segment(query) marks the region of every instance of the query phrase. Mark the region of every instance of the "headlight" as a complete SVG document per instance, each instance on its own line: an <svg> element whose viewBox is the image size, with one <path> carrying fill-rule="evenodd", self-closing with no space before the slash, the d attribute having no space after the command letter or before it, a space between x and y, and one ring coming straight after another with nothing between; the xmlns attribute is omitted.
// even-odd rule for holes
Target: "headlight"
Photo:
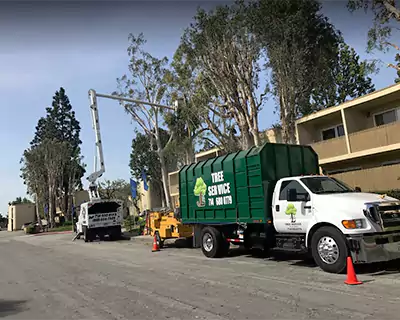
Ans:
<svg viewBox="0 0 400 320"><path fill-rule="evenodd" d="M352 220L344 220L342 221L342 225L347 229L360 229L364 227L364 219L356 219Z"/></svg>

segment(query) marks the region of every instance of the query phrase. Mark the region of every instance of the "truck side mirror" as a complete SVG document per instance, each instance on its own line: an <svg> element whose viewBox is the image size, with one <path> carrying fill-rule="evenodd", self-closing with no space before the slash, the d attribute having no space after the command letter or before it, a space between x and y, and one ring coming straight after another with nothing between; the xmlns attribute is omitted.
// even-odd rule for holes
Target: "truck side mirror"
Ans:
<svg viewBox="0 0 400 320"><path fill-rule="evenodd" d="M355 189L356 192L362 192L361 188L358 186L356 186Z"/></svg>
<svg viewBox="0 0 400 320"><path fill-rule="evenodd" d="M287 192L287 201L292 202L298 201L297 200L297 190L295 189L288 189Z"/></svg>

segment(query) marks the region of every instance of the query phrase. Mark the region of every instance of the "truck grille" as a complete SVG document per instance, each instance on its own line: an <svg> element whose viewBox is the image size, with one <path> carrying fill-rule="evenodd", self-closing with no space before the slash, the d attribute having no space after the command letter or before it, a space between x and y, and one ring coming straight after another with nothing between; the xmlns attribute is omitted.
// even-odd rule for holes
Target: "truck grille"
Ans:
<svg viewBox="0 0 400 320"><path fill-rule="evenodd" d="M387 203L380 203L378 207L379 212L381 220L382 227L386 229L387 228L400 226L400 203L393 203L389 202Z"/></svg>
<svg viewBox="0 0 400 320"><path fill-rule="evenodd" d="M371 203L367 204L367 215L370 219L376 223L380 224L384 231L388 231L391 229L400 227L400 202L382 202L378 203Z"/></svg>

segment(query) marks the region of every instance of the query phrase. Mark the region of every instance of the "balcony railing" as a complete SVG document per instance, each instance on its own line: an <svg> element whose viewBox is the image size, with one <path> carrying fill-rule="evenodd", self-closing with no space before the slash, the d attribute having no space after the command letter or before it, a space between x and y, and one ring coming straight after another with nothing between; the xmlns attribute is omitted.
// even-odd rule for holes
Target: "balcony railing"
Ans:
<svg viewBox="0 0 400 320"><path fill-rule="evenodd" d="M387 146L393 144L400 143L400 122L395 122L393 123L360 131L353 133L349 135L349 139L352 152L356 152L370 149L380 147Z"/></svg>
<svg viewBox="0 0 400 320"><path fill-rule="evenodd" d="M380 147L388 146L393 144L400 143L400 122L395 122L393 123L368 129L349 134L349 141L352 153L358 152ZM310 144L317 153L320 159L324 159L347 154L347 149L345 137L335 138Z"/></svg>
<svg viewBox="0 0 400 320"><path fill-rule="evenodd" d="M346 141L344 137L341 137L337 138L326 140L311 144L314 150L318 155L320 159L330 158L333 157L342 155L347 154L347 150Z"/></svg>

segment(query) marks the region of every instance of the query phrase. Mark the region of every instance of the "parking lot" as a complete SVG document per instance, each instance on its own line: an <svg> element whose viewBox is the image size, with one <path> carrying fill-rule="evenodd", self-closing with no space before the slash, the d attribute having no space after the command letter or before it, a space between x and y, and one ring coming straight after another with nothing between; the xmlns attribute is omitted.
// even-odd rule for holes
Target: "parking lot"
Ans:
<svg viewBox="0 0 400 320"><path fill-rule="evenodd" d="M15 319L203 319L392 319L398 316L400 297L400 282L396 264L383 268L358 268L358 278L364 282L361 286L345 286L345 275L326 274L311 263L297 260L252 257L242 252L232 251L231 256L223 259L208 259L197 249L167 247L159 252L151 252L151 239L133 238L129 241L84 243L81 239L72 243L72 234L33 236L0 232L0 269L2 273L0 280L0 317Z"/></svg>

